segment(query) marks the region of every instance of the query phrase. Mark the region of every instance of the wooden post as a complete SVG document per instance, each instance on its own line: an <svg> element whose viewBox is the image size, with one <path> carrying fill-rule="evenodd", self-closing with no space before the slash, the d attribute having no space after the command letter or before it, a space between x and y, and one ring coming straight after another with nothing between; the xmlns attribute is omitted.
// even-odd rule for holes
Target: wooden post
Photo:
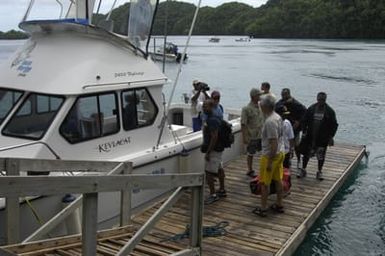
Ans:
<svg viewBox="0 0 385 256"><path fill-rule="evenodd" d="M120 226L123 226L131 224L132 209L131 208L132 191L132 187L129 185L127 189L121 190L121 195L120 216ZM133 167L132 162L126 162L124 168L122 172L124 175L131 174L133 169Z"/></svg>
<svg viewBox="0 0 385 256"><path fill-rule="evenodd" d="M201 255L202 235L203 210L204 185L193 187L191 189L192 191L191 196L192 194L190 213L190 244L191 248L199 248L199 252Z"/></svg>
<svg viewBox="0 0 385 256"><path fill-rule="evenodd" d="M15 196L7 196L6 199L6 223L7 227L6 231L7 235L7 244L13 244L19 242L20 234L20 214L19 197ZM6 159L5 164L5 168L7 176L19 176L19 164L18 160L14 159Z"/></svg>
<svg viewBox="0 0 385 256"><path fill-rule="evenodd" d="M82 233L82 255L87 256L92 256L96 255L97 235L97 221L98 213L97 215L98 207L98 193L88 193L83 195L83 200Z"/></svg>

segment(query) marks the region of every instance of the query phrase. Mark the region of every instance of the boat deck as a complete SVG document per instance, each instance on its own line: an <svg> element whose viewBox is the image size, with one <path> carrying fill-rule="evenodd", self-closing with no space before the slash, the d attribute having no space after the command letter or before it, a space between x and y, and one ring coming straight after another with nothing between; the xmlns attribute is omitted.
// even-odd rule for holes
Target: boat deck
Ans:
<svg viewBox="0 0 385 256"><path fill-rule="evenodd" d="M316 162L314 158L309 162L307 178L297 180L293 172L291 193L284 200L285 214L270 214L265 219L250 212L260 203L259 196L250 195L249 180L245 175L246 156L242 156L230 162L225 165L227 191L228 197L204 208L204 226L212 226L224 221L228 222L227 235L216 237L208 237L203 239L203 255L254 255L291 255L301 243L311 226L325 208L349 175L360 162L365 153L365 146L339 144L328 149L324 170L324 179L321 183L315 179ZM131 255L166 255L174 253L188 246L188 239L172 239L174 235L183 233L189 220L189 195L187 192L179 201L158 223L156 227L135 250ZM19 255L81 255L81 245L79 235L71 238L62 238L36 242L25 245L13 245L2 248ZM99 234L98 255L114 255L130 238L135 230L145 222L156 210L161 205L159 204L135 216L133 220L133 227L121 228ZM256 170L258 170L258 161L254 161ZM270 196L270 204L276 196Z"/></svg>

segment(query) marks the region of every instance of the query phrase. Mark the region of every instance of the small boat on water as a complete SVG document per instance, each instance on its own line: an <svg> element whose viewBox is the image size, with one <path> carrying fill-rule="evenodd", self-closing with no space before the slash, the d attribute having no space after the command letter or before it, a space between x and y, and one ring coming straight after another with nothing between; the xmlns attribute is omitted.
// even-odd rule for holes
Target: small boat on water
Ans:
<svg viewBox="0 0 385 256"><path fill-rule="evenodd" d="M162 90L168 79L149 57L148 46L152 22L158 1L153 1L153 5L146 5L141 1L131 2L128 31L128 37L113 33L111 27L93 24L92 17L95 2L91 0L80 0L75 2L71 0L67 10L61 10L66 16L51 20L29 20L28 15L35 6L32 0L19 27L30 34L30 39L7 60L0 64L0 157L43 159L86 160L133 162L133 174L163 174L178 173L181 153L188 152L188 169L196 171L203 170L204 160L199 148L202 141L202 133L192 131L191 108L189 104L172 104L166 114L165 101ZM35 209L31 209L25 203L20 202L20 217L22 221L20 232L21 239L25 238L41 225L36 219L34 212L44 215L46 221L62 209L62 198L58 196L35 197L32 203ZM102 193L99 197L98 228L107 228L115 224L119 217L120 193ZM235 134L235 144L224 152L223 160L227 161L241 154L240 124L239 111L226 110L228 120L232 123ZM168 191L154 187L151 191L133 190L132 207L137 208ZM0 197L0 244L5 242L5 199ZM55 234L66 234L66 229L58 225ZM57 175L78 175L77 173L63 174Z"/></svg>
<svg viewBox="0 0 385 256"><path fill-rule="evenodd" d="M220 38L216 37L213 37L209 39L209 42L216 43L220 42Z"/></svg>
<svg viewBox="0 0 385 256"><path fill-rule="evenodd" d="M252 40L248 37L246 38L238 38L234 40L237 42L249 42Z"/></svg>
<svg viewBox="0 0 385 256"><path fill-rule="evenodd" d="M167 42L164 47L161 47L157 50L149 53L154 61L163 61L164 57L166 62L174 62L178 63L181 61L182 57L183 54L179 52L178 47L178 46L170 42ZM187 61L188 56L186 54L183 59L183 61Z"/></svg>

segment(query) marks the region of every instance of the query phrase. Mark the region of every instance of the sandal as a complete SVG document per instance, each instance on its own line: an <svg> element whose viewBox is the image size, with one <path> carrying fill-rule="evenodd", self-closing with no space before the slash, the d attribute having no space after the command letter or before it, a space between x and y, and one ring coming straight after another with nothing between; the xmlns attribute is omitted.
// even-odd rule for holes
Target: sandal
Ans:
<svg viewBox="0 0 385 256"><path fill-rule="evenodd" d="M205 205L209 205L219 200L219 199L218 195L214 194L211 195L207 198L205 199L204 203Z"/></svg>
<svg viewBox="0 0 385 256"><path fill-rule="evenodd" d="M251 212L261 217L267 217L267 209L262 209L261 207L257 207Z"/></svg>
<svg viewBox="0 0 385 256"><path fill-rule="evenodd" d="M256 175L254 170L250 170L245 174L248 176L252 178L254 178Z"/></svg>
<svg viewBox="0 0 385 256"><path fill-rule="evenodd" d="M276 204L274 204L270 206L270 209L277 213L284 213L284 209L283 206L279 206Z"/></svg>
<svg viewBox="0 0 385 256"><path fill-rule="evenodd" d="M227 195L226 190L218 190L217 189L216 194L219 198L223 198L228 196Z"/></svg>

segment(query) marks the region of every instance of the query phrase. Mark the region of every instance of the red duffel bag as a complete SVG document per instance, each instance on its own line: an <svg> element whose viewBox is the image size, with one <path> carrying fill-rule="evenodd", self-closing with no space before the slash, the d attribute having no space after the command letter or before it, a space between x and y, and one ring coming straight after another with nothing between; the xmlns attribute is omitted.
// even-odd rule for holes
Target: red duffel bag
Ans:
<svg viewBox="0 0 385 256"><path fill-rule="evenodd" d="M286 168L284 168L282 183L283 187L283 192L286 194L290 192L291 184L291 176L290 169ZM261 193L261 186L259 181L259 177L257 174L256 178L255 176L251 182L250 180L250 189L252 194L260 195ZM270 186L270 194L274 194L276 193L275 182L272 182Z"/></svg>

